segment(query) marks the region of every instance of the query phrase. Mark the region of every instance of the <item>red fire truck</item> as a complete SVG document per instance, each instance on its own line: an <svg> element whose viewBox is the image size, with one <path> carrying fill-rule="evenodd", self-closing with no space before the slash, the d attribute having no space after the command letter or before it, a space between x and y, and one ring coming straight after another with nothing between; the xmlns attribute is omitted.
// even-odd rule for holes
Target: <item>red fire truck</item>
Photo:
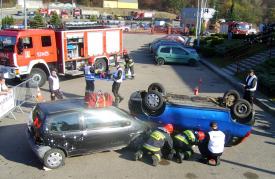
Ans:
<svg viewBox="0 0 275 179"><path fill-rule="evenodd" d="M88 61L94 63L95 67L102 71L106 71L110 64L114 63L114 55L118 55L122 54L122 29L116 28L97 27L93 29L71 30L30 29L24 30L0 30L0 73L4 74L4 77L9 79L26 77L31 78L33 82L38 83L40 87L45 83L50 73L50 68L57 68L59 75L70 75L74 76L83 74L82 68Z"/></svg>

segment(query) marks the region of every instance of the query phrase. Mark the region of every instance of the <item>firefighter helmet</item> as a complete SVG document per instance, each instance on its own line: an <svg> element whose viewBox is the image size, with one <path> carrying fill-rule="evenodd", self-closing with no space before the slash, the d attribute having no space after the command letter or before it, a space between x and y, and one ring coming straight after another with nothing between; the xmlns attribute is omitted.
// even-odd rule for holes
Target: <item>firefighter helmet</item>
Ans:
<svg viewBox="0 0 275 179"><path fill-rule="evenodd" d="M169 134L173 133L174 128L172 124L166 124L164 127Z"/></svg>

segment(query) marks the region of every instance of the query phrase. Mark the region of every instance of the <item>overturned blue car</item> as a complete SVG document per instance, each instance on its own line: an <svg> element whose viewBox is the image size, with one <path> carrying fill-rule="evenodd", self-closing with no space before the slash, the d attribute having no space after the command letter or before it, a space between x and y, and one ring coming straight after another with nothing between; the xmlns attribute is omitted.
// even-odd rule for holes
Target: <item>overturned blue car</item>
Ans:
<svg viewBox="0 0 275 179"><path fill-rule="evenodd" d="M145 121L156 123L170 123L174 125L176 129L181 130L185 129L200 130L205 132L209 130L209 125L211 121L215 121L219 124L219 129L223 131L226 136L225 146L233 146L240 143L250 135L253 126L255 122L254 116L254 112L249 102L241 98L238 92L234 90L227 91L223 97L216 98L195 96L180 95L167 93L162 85L158 83L154 83L149 86L147 91L143 90L132 93L128 103L129 109L132 114Z"/></svg>

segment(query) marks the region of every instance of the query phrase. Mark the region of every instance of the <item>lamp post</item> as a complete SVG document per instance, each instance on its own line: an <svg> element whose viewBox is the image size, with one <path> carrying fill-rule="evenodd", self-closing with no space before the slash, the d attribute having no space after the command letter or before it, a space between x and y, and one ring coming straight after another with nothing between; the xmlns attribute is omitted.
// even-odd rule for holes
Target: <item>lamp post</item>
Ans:
<svg viewBox="0 0 275 179"><path fill-rule="evenodd" d="M26 0L24 0L24 28L27 29L27 17L26 4Z"/></svg>
<svg viewBox="0 0 275 179"><path fill-rule="evenodd" d="M3 13L2 4L2 0L1 1L1 24L0 25L2 30L2 25Z"/></svg>

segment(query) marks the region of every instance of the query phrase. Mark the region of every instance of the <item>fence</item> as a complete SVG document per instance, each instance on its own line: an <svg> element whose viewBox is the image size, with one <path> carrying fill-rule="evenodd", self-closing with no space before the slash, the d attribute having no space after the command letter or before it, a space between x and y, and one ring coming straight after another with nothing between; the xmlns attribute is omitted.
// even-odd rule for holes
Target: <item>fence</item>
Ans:
<svg viewBox="0 0 275 179"><path fill-rule="evenodd" d="M2 95L0 99L0 106L1 112L0 119L8 115L11 115L15 120L16 118L13 112L18 109L23 113L22 106L23 104L28 102L31 103L36 103L36 96L37 92L38 84L34 83L34 81L31 82L29 81L33 79L29 79L12 88L11 88L10 92L6 95Z"/></svg>

